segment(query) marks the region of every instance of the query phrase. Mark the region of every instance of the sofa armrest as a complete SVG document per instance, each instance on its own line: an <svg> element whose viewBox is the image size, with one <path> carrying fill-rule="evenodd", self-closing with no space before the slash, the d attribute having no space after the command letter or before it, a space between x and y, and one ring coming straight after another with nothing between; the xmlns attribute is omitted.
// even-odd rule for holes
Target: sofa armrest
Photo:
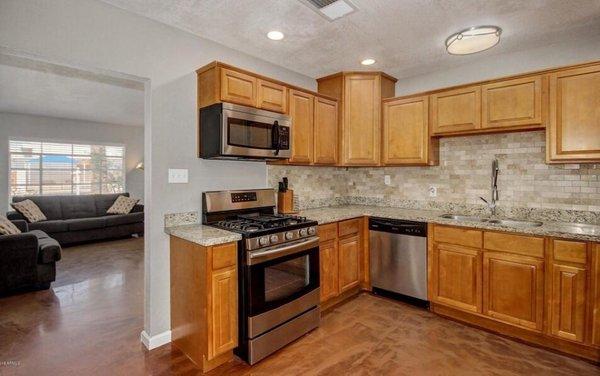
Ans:
<svg viewBox="0 0 600 376"><path fill-rule="evenodd" d="M4 235L0 236L0 260L15 259L23 258L21 259L32 258L37 260L38 254L38 240L37 236L31 233L21 233L23 234L9 235Z"/></svg>
<svg viewBox="0 0 600 376"><path fill-rule="evenodd" d="M11 220L12 223L23 233L24 233L29 231L29 227L27 221L23 220Z"/></svg>
<svg viewBox="0 0 600 376"><path fill-rule="evenodd" d="M16 211L9 211L11 212L7 212L7 219L12 220L10 221L21 220L25 220L26 222L26 218L20 213Z"/></svg>
<svg viewBox="0 0 600 376"><path fill-rule="evenodd" d="M141 212L145 211L144 210L144 205L142 204L136 204L132 209L130 213Z"/></svg>

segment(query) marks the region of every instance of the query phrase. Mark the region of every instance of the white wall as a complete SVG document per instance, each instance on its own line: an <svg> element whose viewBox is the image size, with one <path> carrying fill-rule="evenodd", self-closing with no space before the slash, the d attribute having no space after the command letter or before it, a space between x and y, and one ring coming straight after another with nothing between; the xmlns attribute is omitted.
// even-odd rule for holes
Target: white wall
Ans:
<svg viewBox="0 0 600 376"><path fill-rule="evenodd" d="M144 199L144 185L143 172L135 169L136 164L143 160L144 152L144 131L143 127L126 126L47 117L8 113L0 113L0 213L6 213L8 205L8 170L9 166L8 153L9 139L16 139L21 138L28 139L51 140L70 142L96 143L117 143L125 145L126 153L125 165L126 171L126 189L134 197Z"/></svg>
<svg viewBox="0 0 600 376"><path fill-rule="evenodd" d="M401 79L396 84L396 95L400 96L462 84L490 79L533 71L592 61L600 60L600 36L594 35L590 36L582 35L579 39L568 42L543 46L538 48L496 55L489 55L478 59L472 60L456 68L438 71L423 75ZM465 57L455 56L456 59L464 59Z"/></svg>
<svg viewBox="0 0 600 376"><path fill-rule="evenodd" d="M1 0L0 5L0 46L71 63L146 77L151 80L151 109L145 131L145 147L146 179L145 190L146 204L150 215L146 217L146 275L145 330L148 335L155 336L170 329L169 300L169 262L168 239L163 232L163 215L166 213L201 209L201 192L210 189L266 187L266 168L264 163L220 161L207 161L196 158L196 94L195 69L214 60L219 60L310 89L316 89L316 82L310 78L181 31L94 0ZM190 184L167 185L167 171L168 167L189 169Z"/></svg>

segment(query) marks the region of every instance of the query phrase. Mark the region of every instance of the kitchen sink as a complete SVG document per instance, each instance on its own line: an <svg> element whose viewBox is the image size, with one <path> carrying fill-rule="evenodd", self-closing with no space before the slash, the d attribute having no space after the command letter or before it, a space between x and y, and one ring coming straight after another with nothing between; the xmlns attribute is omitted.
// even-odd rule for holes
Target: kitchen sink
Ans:
<svg viewBox="0 0 600 376"><path fill-rule="evenodd" d="M543 225L543 222L535 221L514 220L508 219L491 219L487 221L487 223L492 224L501 225L499 226L520 227L539 227Z"/></svg>
<svg viewBox="0 0 600 376"><path fill-rule="evenodd" d="M449 214L444 214L440 216L440 218L456 220L457 221L481 222L485 222L489 220L486 218L479 217L475 216L457 215Z"/></svg>

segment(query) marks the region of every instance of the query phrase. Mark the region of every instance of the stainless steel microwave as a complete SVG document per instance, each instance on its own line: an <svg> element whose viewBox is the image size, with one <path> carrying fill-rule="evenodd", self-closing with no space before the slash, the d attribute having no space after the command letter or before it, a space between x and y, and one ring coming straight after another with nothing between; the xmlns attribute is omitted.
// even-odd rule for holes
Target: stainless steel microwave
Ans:
<svg viewBox="0 0 600 376"><path fill-rule="evenodd" d="M200 109L199 119L200 157L208 159L238 159L261 160L284 159L290 157L290 134L291 120L289 116L277 113L229 103L218 103Z"/></svg>

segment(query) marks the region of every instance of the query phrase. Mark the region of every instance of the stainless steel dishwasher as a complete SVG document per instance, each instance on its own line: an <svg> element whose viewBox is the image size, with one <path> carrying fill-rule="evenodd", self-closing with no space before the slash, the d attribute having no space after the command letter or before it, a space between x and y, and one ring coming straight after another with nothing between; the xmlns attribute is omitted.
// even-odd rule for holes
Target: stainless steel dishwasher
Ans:
<svg viewBox="0 0 600 376"><path fill-rule="evenodd" d="M373 290L376 293L382 293L391 292L393 296L420 305L428 305L427 298L427 223L388 219L371 217L369 221L370 239L370 271Z"/></svg>

